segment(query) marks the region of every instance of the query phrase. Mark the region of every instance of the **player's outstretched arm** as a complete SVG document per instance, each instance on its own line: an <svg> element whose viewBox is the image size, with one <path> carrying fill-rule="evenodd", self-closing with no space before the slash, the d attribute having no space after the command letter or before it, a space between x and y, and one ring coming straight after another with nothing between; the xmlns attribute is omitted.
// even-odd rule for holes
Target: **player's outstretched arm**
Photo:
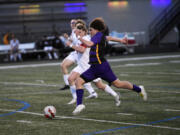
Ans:
<svg viewBox="0 0 180 135"><path fill-rule="evenodd" d="M120 38L113 37L109 36L106 36L106 40L108 41L112 41L119 42L125 44L127 44L127 38L120 39Z"/></svg>

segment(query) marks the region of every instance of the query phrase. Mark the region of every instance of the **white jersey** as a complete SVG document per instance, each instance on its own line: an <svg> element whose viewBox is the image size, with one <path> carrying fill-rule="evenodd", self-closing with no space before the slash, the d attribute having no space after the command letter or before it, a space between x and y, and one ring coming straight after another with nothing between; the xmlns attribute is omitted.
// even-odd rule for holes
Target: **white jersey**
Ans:
<svg viewBox="0 0 180 135"><path fill-rule="evenodd" d="M77 51L73 51L64 59L67 59L75 63L79 62L78 61L78 55ZM70 40L72 40L72 44L77 46L80 45L80 42L77 37L75 33L75 29L73 29L71 35L70 36Z"/></svg>
<svg viewBox="0 0 180 135"><path fill-rule="evenodd" d="M71 34L70 39L72 40L72 44L77 46L78 44L79 46L80 42L77 37L75 33L75 29L73 29Z"/></svg>
<svg viewBox="0 0 180 135"><path fill-rule="evenodd" d="M86 69L90 67L89 63L88 65L89 61L89 54L90 48L86 48L86 49L83 53L77 52L78 56L78 65L85 68ZM90 41L90 37L91 36L87 35L82 38L88 41ZM83 46L83 45L81 41L79 45Z"/></svg>

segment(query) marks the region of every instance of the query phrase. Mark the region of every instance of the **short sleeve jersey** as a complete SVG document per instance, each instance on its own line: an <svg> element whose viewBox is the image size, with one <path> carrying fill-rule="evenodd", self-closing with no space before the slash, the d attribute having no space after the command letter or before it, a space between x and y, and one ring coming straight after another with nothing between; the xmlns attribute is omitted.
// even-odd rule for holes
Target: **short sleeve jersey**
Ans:
<svg viewBox="0 0 180 135"><path fill-rule="evenodd" d="M85 47L86 49L85 52L82 53L78 52L77 51L78 57L78 64L81 65L86 64L84 65L88 64L89 60L89 56L90 48L86 48L87 47L81 43L83 42L81 42L80 46L81 46ZM82 38L85 40L90 41L90 37L91 36L87 35Z"/></svg>
<svg viewBox="0 0 180 135"><path fill-rule="evenodd" d="M80 44L80 42L77 37L75 33L75 28L74 31L73 29L70 37L74 46L75 44L76 46Z"/></svg>
<svg viewBox="0 0 180 135"><path fill-rule="evenodd" d="M89 62L91 65L94 64L103 64L101 63L107 60L104 58L104 50L106 45L105 43L106 39L102 32L97 32L91 39L91 40L94 44L95 45L91 46L90 53L90 58Z"/></svg>

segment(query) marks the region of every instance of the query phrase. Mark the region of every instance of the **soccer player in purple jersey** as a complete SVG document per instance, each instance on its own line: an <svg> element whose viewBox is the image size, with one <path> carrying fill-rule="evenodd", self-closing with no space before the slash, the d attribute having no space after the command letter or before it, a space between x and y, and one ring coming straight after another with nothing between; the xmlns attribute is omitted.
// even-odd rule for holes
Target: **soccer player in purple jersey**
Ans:
<svg viewBox="0 0 180 135"><path fill-rule="evenodd" d="M83 43L88 47L90 47L90 56L89 61L90 65L91 65L89 69L88 69L77 78L76 82L76 86L77 90L76 89L77 97L77 105L73 113L75 115L79 114L81 111L85 109L85 105L82 103L83 99L83 92L84 94L83 85L85 83L90 82L95 79L98 78L100 78L110 83L116 87L118 88L122 88L131 90L136 92L140 94L140 97L141 95L146 102L147 98L147 95L145 90L143 86L138 86L131 83L127 81L120 81L113 72L109 64L105 58L104 57L104 52L106 44L104 43L107 41L115 41L123 43L126 43L127 41L126 39L122 39L116 38L109 36L105 36L103 33L106 27L105 26L104 20L101 18L95 18L90 24L89 28L90 26L91 41L84 40L82 37L79 37L79 40Z"/></svg>

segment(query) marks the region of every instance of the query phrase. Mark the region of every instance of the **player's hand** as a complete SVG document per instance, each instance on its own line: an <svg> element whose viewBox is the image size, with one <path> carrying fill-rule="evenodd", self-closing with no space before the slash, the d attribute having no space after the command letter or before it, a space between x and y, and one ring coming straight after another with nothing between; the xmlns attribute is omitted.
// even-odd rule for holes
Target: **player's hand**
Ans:
<svg viewBox="0 0 180 135"><path fill-rule="evenodd" d="M125 38L122 39L122 43L124 44L128 44L128 40L126 36Z"/></svg>
<svg viewBox="0 0 180 135"><path fill-rule="evenodd" d="M66 46L70 46L71 42L69 41L67 41L66 44Z"/></svg>

